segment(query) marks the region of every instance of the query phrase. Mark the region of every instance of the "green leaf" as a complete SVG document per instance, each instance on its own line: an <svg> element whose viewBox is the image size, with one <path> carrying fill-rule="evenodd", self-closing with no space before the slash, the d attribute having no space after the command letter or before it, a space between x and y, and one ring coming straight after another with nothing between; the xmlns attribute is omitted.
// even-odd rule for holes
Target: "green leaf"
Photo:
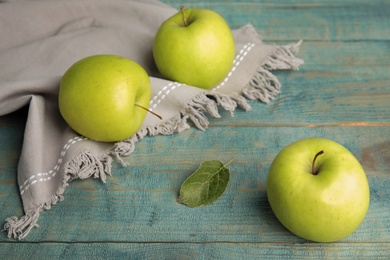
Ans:
<svg viewBox="0 0 390 260"><path fill-rule="evenodd" d="M224 165L219 161L215 160L206 161L201 163L200 167L190 176L185 180L181 187L178 202L186 205L192 208L197 207L209 205L219 198L222 195L226 188L230 178L230 173L226 166L230 164L231 161Z"/></svg>

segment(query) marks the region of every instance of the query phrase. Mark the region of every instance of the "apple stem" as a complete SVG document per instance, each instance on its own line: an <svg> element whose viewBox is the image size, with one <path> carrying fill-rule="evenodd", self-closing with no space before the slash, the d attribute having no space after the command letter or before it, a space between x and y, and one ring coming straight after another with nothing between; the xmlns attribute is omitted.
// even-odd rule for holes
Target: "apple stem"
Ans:
<svg viewBox="0 0 390 260"><path fill-rule="evenodd" d="M143 109L157 117L161 120L163 119L162 116L161 116L154 112L138 104L135 104L135 106L136 106Z"/></svg>
<svg viewBox="0 0 390 260"><path fill-rule="evenodd" d="M184 11L184 6L181 6L180 9L180 13L181 11L184 26L187 27L188 25L187 18Z"/></svg>
<svg viewBox="0 0 390 260"><path fill-rule="evenodd" d="M322 150L318 152L315 156L312 163L312 173L313 175L317 175L318 173L318 171L315 171L315 162L318 156L322 155L323 153L324 155L324 151Z"/></svg>

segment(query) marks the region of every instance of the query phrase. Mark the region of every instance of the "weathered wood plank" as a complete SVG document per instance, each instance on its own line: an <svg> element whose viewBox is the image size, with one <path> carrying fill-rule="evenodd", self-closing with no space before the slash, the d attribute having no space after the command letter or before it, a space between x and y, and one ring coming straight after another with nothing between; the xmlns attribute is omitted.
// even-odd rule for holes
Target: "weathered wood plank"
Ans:
<svg viewBox="0 0 390 260"><path fill-rule="evenodd" d="M308 243L300 244L244 243L178 243L176 244L166 243L79 243L73 244L63 243L43 243L39 244L31 243L23 243L16 246L15 243L4 243L0 245L0 251L7 252L6 259L22 259L30 260L32 255L37 259L41 258L48 259L132 259L224 259L303 259L388 259L390 256L390 244L386 243L380 244L364 243L344 244L346 243L323 244L316 244Z"/></svg>
<svg viewBox="0 0 390 260"><path fill-rule="evenodd" d="M305 63L302 67L302 69L312 69L316 70L324 68L326 69L331 68L337 69L341 67L350 68L352 74L356 68L356 73L360 72L364 69L368 69L372 67L371 73L376 71L373 69L390 65L389 48L389 42L385 40L379 40L377 41L316 41L303 41L300 51L298 56L304 59Z"/></svg>
<svg viewBox="0 0 390 260"><path fill-rule="evenodd" d="M308 68L303 68L298 72L275 72L283 85L280 93L270 104L264 104L257 102L249 102L254 110L246 113L239 109L235 112L236 116L233 121L235 125L258 126L277 126L290 125L319 127L317 126L374 125L388 125L390 121L389 101L390 97L390 86L388 76L388 68L381 67L349 68L342 67L332 68L327 67L316 70ZM222 118L213 120L211 125L223 126L231 123L228 113L224 113Z"/></svg>
<svg viewBox="0 0 390 260"><path fill-rule="evenodd" d="M285 40L302 39L319 41L340 40L390 40L390 18L388 14L390 9L390 2L377 0L371 1L338 1L334 0L330 1L311 1L307 0L299 1L199 1L189 1L163 0L167 3L178 8L182 5L189 7L199 7L212 9L223 15L231 27L235 28L247 23L252 23L267 40Z"/></svg>

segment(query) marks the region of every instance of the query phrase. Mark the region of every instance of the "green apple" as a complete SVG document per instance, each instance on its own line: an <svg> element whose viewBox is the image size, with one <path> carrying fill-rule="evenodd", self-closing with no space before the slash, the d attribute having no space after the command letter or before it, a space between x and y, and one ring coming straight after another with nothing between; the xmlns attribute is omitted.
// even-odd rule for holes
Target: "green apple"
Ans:
<svg viewBox="0 0 390 260"><path fill-rule="evenodd" d="M351 152L341 145L331 140L322 138L306 138L292 143L281 150L272 163L269 171L267 183L267 196L271 207L278 220L289 230L297 236L316 242L331 242L343 239L355 231L364 219L369 206L370 195L368 181L364 170L359 162Z"/></svg>
<svg viewBox="0 0 390 260"><path fill-rule="evenodd" d="M124 57L113 55L107 55L101 54L87 57L76 62L66 71L61 80L58 99L60 112L63 117L70 127L80 134L88 138L99 141L110 142L119 141L127 138L133 135L141 126L145 118L149 104L151 95L151 86L148 74L138 63Z"/></svg>
<svg viewBox="0 0 390 260"><path fill-rule="evenodd" d="M182 7L180 11L172 16L162 23L155 36L153 47L154 60L161 75L167 79L206 89L210 89L222 81L227 75L232 67L235 54L235 46L232 33L228 25L222 16L212 10L196 8L191 8L185 9Z"/></svg>

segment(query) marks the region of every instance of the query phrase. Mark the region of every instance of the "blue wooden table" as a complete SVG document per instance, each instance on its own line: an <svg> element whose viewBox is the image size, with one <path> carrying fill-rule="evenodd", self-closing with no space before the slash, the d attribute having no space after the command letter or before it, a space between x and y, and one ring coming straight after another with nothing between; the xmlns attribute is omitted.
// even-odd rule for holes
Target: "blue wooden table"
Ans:
<svg viewBox="0 0 390 260"><path fill-rule="evenodd" d="M5 232L0 234L0 251L3 259L186 259L390 259L390 1L384 0L337 0L215 1L165 0L177 8L182 4L188 7L206 7L217 11L225 17L233 29L251 22L267 43L284 44L304 40L299 55L306 62L299 71L281 71L275 72L283 86L281 94L269 104L250 102L253 110L249 112L238 110L233 118L226 112L222 112L222 119L211 119L207 132L191 129L176 135L147 138L141 141L129 159L131 166L126 168L114 163L113 175L106 184L94 179L75 180L65 193L66 199L41 215L39 222L43 224L22 241L8 239ZM325 137L343 144L358 158L366 171L371 189L371 204L364 222L352 235L335 243L314 243L298 238L286 230L273 215L266 196L266 179L271 162L281 149L295 140L311 136ZM6 217L23 215L16 177L17 165L20 153L27 110L23 109L0 118L0 216L3 225ZM176 202L181 183L204 161L210 159L226 162L233 159L230 182L224 195L211 206L191 209Z"/></svg>

